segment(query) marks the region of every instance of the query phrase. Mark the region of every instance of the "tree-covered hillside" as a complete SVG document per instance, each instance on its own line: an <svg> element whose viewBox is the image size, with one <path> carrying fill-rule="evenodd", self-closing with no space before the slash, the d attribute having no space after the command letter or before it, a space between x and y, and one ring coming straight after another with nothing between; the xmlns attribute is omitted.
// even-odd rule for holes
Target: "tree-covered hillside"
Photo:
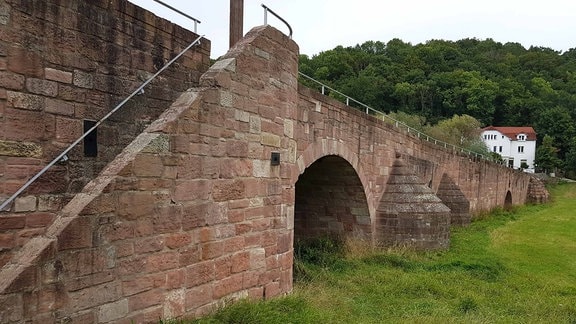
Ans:
<svg viewBox="0 0 576 324"><path fill-rule="evenodd" d="M517 43L501 43L490 40L465 39L457 41L432 40L424 44L413 45L394 38L387 43L371 41L352 47L345 48L340 46L311 57L301 55L300 60L300 71L376 109L386 112L402 112L423 116L428 123L433 124L456 115L469 115L476 118L485 126L533 126L541 142L546 134L554 139L553 143L566 170L576 170L576 48L563 53L548 48L534 47L527 49Z"/></svg>

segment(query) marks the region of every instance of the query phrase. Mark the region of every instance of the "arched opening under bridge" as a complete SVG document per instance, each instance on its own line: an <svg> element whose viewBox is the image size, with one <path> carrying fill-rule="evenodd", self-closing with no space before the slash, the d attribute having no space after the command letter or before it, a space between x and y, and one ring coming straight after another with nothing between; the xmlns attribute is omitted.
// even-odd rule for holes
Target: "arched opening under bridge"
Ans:
<svg viewBox="0 0 576 324"><path fill-rule="evenodd" d="M510 191L507 191L507 192L504 203L504 208L507 209L511 208L513 204L512 197L512 195Z"/></svg>
<svg viewBox="0 0 576 324"><path fill-rule="evenodd" d="M371 225L368 204L363 185L357 173L351 164L342 157L334 155L328 155L317 160L308 167L299 177L295 186L294 235L294 242L302 240L325 236L341 238L356 237L369 237L371 230Z"/></svg>

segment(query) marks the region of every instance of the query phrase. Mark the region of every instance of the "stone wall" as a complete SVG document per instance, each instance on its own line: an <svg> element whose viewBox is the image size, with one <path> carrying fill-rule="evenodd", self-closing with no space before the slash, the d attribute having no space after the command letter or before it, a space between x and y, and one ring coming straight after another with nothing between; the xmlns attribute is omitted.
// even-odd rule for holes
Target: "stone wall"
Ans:
<svg viewBox="0 0 576 324"><path fill-rule="evenodd" d="M0 202L10 196L83 133L85 120L97 121L123 100L168 61L199 36L156 16L124 0L103 1L11 0L0 0ZM144 93L131 100L119 111L97 129L97 156L86 156L82 142L68 154L69 161L56 165L40 178L0 215L0 266L6 263L11 253L34 236L40 235L70 198L91 180L183 91L198 84L200 75L208 69L210 42L203 39L201 45L192 49L146 88Z"/></svg>
<svg viewBox="0 0 576 324"><path fill-rule="evenodd" d="M102 170L98 175L69 200L55 201L47 228L21 243L22 249L14 248L15 232L6 231L0 242L13 244L0 272L0 322L40 322L111 323L154 322L161 318L200 316L229 301L239 298L270 298L292 291L293 238L327 234L346 235L376 238L377 243L411 245L418 247L448 248L450 215L435 193L448 183L451 190L458 189L459 206L468 202L472 213L503 206L509 192L515 205L525 203L531 176L485 161L476 161L461 153L423 141L416 136L298 84L298 45L271 26L256 27L201 77L198 87L183 91L159 117L149 117L153 122L126 145ZM36 212L20 215L11 211L0 216L2 228L18 231L33 223ZM410 205L431 203L435 205L436 214L409 214ZM41 198L27 194L11 208L25 202L37 207ZM413 195L403 186L409 182L421 190ZM119 126L132 121L130 114L118 117ZM405 211L400 217L386 212L392 209ZM393 195L402 195L403 205L397 205ZM396 234L402 241L389 238Z"/></svg>
<svg viewBox="0 0 576 324"><path fill-rule="evenodd" d="M222 60L214 65L202 78L202 88L184 92L172 106L130 144L91 182L63 208L45 234L30 240L0 272L0 322L44 321L49 322L108 323L154 322L161 318L203 315L229 300L243 297L268 298L292 291L292 236L290 210L283 201L292 201L290 170L295 160L295 151L290 163L288 154L281 155L281 165L272 166L269 159L272 151L281 151L290 146L281 134L292 133L282 117L295 110L297 99L297 45L272 27L262 27L252 31Z"/></svg>
<svg viewBox="0 0 576 324"><path fill-rule="evenodd" d="M528 193L528 186L532 177L525 173L486 161L473 158L456 150L441 146L422 140L415 134L373 117L367 117L363 112L347 106L308 88L300 87L299 92L300 96L298 118L295 122L295 138L297 142L298 174L303 173L311 165L323 156L332 155L341 157L355 170L363 187L372 220L381 201L394 161L399 158L403 161L413 174L418 176L422 183L429 185L434 192L438 192L443 176L448 177L459 189L469 204L472 215L504 205L507 192L511 191L514 205L525 204ZM316 193L308 192L301 195L310 196Z"/></svg>

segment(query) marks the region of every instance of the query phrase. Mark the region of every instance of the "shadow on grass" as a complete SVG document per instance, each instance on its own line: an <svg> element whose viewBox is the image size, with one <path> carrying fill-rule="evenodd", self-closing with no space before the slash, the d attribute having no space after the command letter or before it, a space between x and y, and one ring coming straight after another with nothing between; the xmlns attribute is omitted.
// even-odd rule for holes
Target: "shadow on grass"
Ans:
<svg viewBox="0 0 576 324"><path fill-rule="evenodd" d="M345 253L345 241L337 237L326 237L309 238L296 241L294 247L294 263L293 274L295 282L304 282L316 279L326 272L341 272L355 268L353 264L347 261Z"/></svg>
<svg viewBox="0 0 576 324"><path fill-rule="evenodd" d="M471 261L467 261L457 260L447 263L434 264L427 267L428 270L433 271L463 271L468 273L475 278L490 282L496 281L502 277L502 276L507 270L504 264L498 260L487 258L477 262Z"/></svg>

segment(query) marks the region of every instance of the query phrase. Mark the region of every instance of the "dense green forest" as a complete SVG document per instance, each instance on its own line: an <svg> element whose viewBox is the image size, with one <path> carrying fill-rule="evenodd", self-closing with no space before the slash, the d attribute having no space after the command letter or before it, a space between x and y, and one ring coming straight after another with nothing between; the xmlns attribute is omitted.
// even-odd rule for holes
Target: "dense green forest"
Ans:
<svg viewBox="0 0 576 324"><path fill-rule="evenodd" d="M417 124L432 125L460 116L470 115L479 121L480 126L532 126L538 134L539 146L547 136L546 146L537 153L537 164L563 168L570 173L576 171L576 48L562 53L549 48L533 47L527 49L518 43L502 43L492 40L464 39L457 41L431 40L424 44L413 45L394 38L387 43L376 41L370 41L351 47L340 46L311 57L301 54L299 68L301 72L378 110L400 116L412 115L409 119Z"/></svg>

